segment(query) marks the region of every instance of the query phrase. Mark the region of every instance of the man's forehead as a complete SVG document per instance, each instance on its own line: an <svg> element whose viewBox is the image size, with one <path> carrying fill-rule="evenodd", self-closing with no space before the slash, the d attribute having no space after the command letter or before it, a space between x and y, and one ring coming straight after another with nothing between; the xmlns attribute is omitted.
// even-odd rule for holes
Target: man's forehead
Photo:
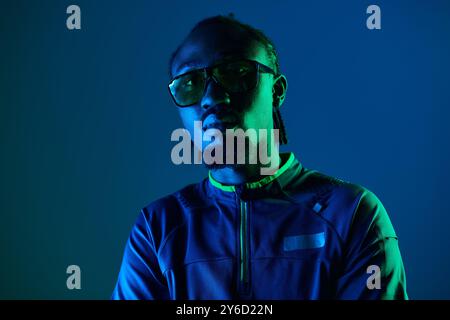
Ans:
<svg viewBox="0 0 450 320"><path fill-rule="evenodd" d="M262 44L252 39L244 38L231 40L221 37L206 37L192 37L187 39L182 45L174 58L172 66L172 74L175 76L186 72L193 69L201 68L211 66L222 61L237 59L241 58L254 60L264 64L268 63L267 53Z"/></svg>

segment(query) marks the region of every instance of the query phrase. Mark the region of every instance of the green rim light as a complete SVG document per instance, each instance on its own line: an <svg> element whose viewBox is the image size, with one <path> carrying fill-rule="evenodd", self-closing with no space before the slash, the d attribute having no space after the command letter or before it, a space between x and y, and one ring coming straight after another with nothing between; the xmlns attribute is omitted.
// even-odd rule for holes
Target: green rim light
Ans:
<svg viewBox="0 0 450 320"><path fill-rule="evenodd" d="M266 177L258 181L254 182L249 182L244 185L248 189L252 189L259 188L263 186L268 184L276 179L286 171L291 165L295 159L294 154L290 153L288 159L285 164L281 167L272 175ZM235 185L224 185L217 181L212 177L211 171L209 171L209 180L211 184L215 187L227 192L235 192Z"/></svg>

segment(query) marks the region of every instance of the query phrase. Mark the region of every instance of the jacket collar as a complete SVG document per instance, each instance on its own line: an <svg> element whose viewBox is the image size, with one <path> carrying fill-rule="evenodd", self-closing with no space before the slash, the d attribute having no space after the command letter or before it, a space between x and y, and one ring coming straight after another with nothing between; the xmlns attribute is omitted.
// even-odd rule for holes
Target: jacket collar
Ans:
<svg viewBox="0 0 450 320"><path fill-rule="evenodd" d="M237 194L240 197L252 198L257 197L263 197L268 195L268 193L273 194L273 192L279 191L285 188L288 184L299 176L302 170L302 165L296 158L293 153L281 153L280 156L282 165L273 175L267 176L260 180L255 182L250 182L237 185L224 185L213 178L211 172L209 172L209 184L211 187L213 194L217 192L224 194L228 194L233 195L233 193Z"/></svg>

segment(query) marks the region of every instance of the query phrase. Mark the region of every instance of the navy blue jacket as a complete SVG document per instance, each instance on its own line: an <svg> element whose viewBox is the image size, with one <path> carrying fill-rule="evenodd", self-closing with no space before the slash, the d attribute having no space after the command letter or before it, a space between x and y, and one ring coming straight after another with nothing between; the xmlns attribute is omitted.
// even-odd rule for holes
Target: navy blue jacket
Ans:
<svg viewBox="0 0 450 320"><path fill-rule="evenodd" d="M225 187L211 177L156 201L144 208L139 215L127 243L119 276L112 298L117 299L407 299L405 274L395 231L383 206L376 196L365 188L336 179L302 167L292 154L283 154L284 164L276 173L257 182Z"/></svg>

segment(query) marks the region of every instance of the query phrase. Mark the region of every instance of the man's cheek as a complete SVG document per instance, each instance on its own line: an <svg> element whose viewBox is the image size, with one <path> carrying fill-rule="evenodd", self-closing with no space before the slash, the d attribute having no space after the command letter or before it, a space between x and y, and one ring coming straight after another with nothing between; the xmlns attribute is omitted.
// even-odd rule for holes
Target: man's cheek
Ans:
<svg viewBox="0 0 450 320"><path fill-rule="evenodd" d="M194 126L196 121L200 121L200 115L199 115L195 112L193 110L189 109L185 108L187 109L181 109L180 112L180 116L182 120L184 126L190 133L192 136L194 133Z"/></svg>

